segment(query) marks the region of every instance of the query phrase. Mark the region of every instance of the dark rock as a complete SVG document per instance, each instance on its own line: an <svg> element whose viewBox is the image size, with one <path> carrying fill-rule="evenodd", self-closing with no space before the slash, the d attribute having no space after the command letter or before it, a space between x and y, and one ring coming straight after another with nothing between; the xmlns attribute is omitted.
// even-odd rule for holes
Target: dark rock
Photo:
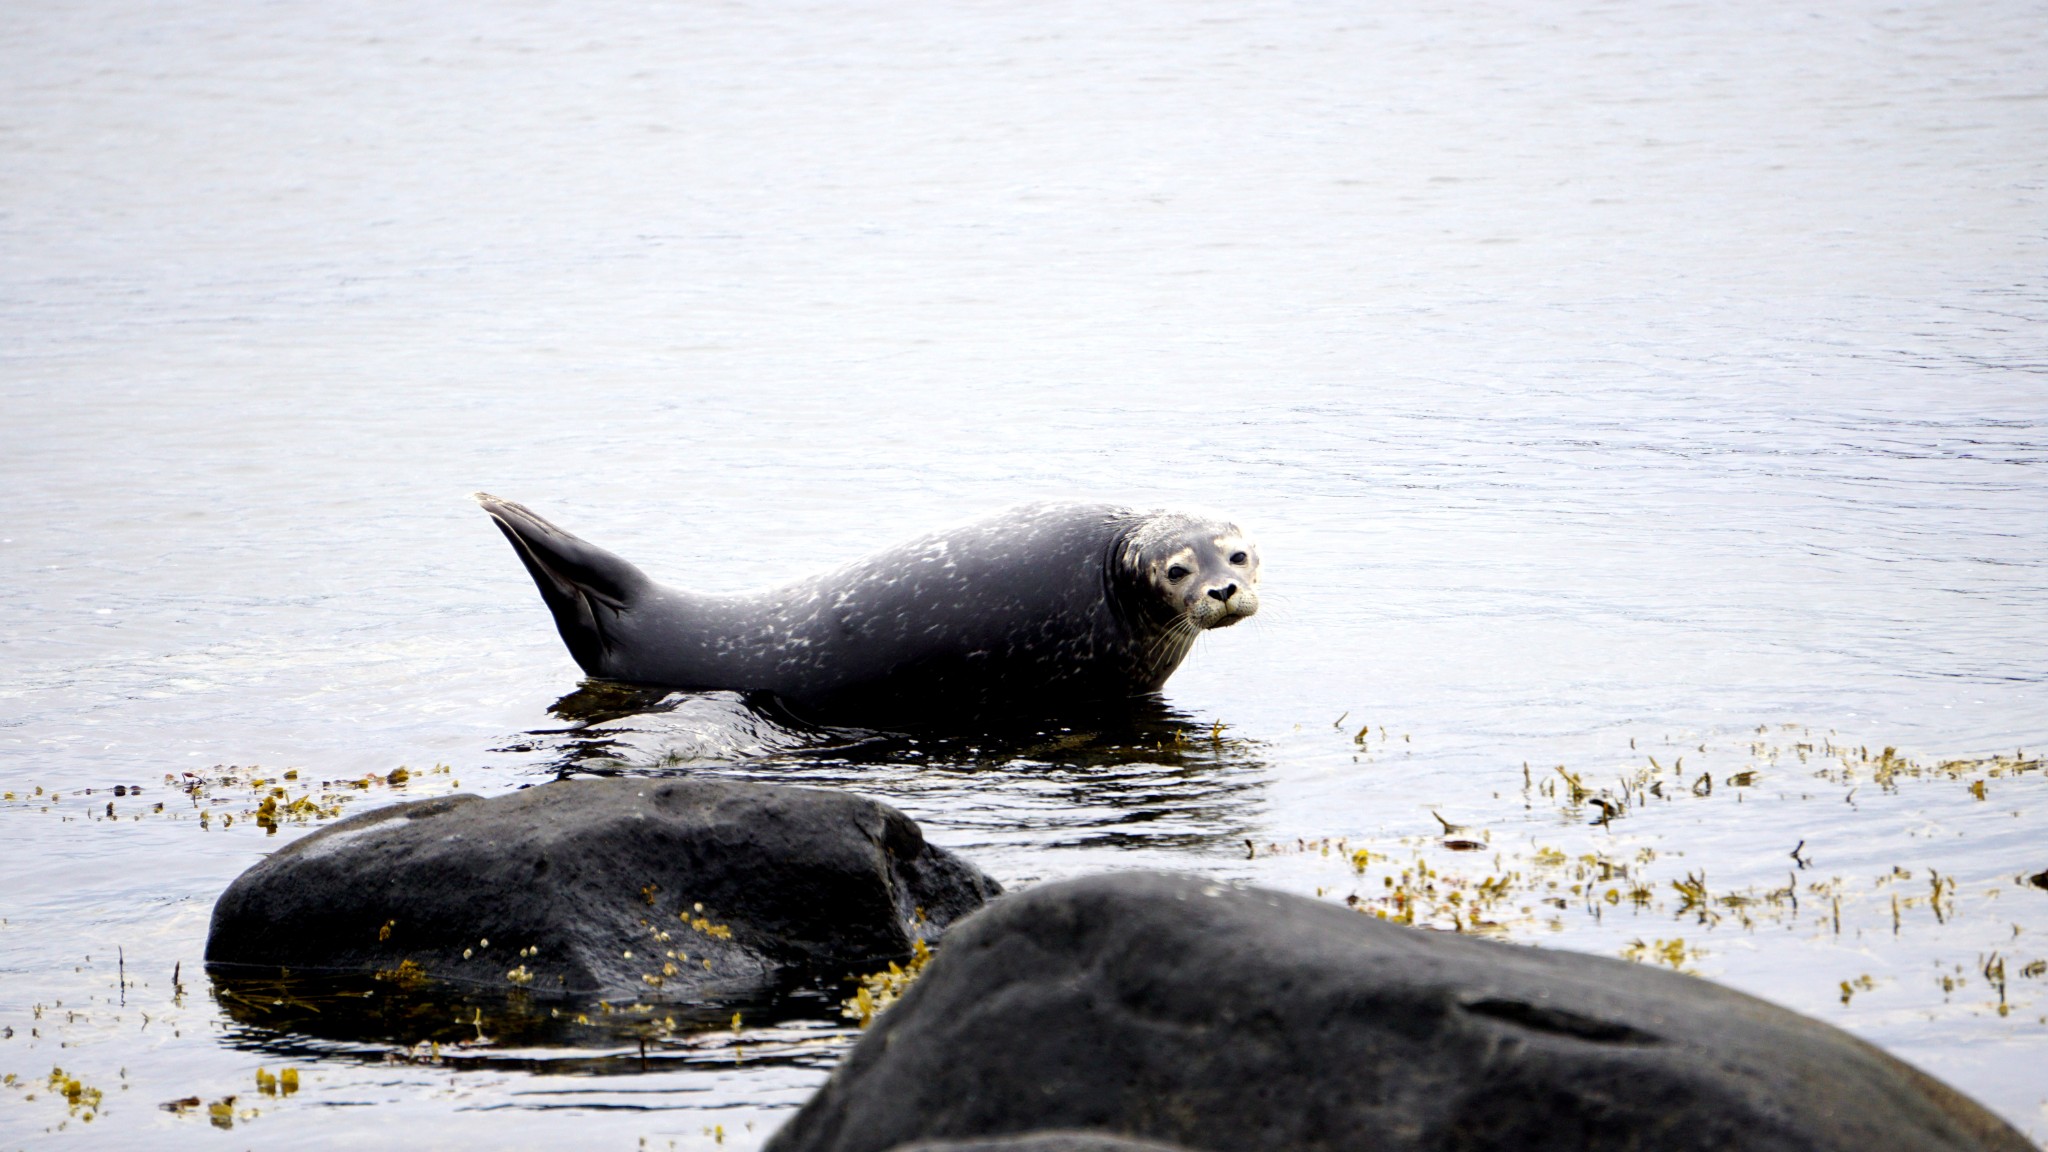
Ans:
<svg viewBox="0 0 2048 1152"><path fill-rule="evenodd" d="M1123 1138L1085 1131L1066 1130L1037 1132L1005 1137L971 1138L960 1140L922 1141L897 1147L890 1152L1189 1152L1181 1146Z"/></svg>
<svg viewBox="0 0 2048 1152"><path fill-rule="evenodd" d="M1043 886L999 901L956 928L918 982L876 1022L816 1096L767 1144L770 1152L877 1152L913 1142L1070 1128L1215 1150L1708 1150L1993 1149L2028 1152L2033 1146L2010 1126L1955 1091L1839 1030L1703 980L1614 960L1398 927L1321 901L1168 874L1121 874Z"/></svg>
<svg viewBox="0 0 2048 1152"><path fill-rule="evenodd" d="M283 968L302 974L381 973L400 984L424 979L575 995L626 993L642 1000L743 992L803 968L873 969L901 956L1001 890L996 883L953 854L926 844L917 825L896 809L863 797L813 789L712 780L607 779L554 782L491 799L465 795L398 804L338 822L288 845L236 879L216 903L205 957L218 973Z"/></svg>

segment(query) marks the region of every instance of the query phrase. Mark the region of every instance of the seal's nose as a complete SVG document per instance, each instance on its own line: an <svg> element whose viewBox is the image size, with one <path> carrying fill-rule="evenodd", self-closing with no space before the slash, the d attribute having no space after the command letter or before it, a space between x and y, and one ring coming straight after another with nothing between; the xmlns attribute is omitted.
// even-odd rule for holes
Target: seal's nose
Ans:
<svg viewBox="0 0 2048 1152"><path fill-rule="evenodd" d="M1207 594L1210 598L1225 602L1238 591L1237 585L1233 583L1219 588L1215 587L1208 589Z"/></svg>

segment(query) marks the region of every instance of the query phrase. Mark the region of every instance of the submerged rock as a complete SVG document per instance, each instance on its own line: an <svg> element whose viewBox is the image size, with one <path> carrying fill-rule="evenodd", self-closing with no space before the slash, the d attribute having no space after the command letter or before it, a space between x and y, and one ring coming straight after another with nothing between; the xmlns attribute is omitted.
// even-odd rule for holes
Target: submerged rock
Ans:
<svg viewBox="0 0 2048 1152"><path fill-rule="evenodd" d="M1073 1129L1211 1150L1671 1150L2032 1149L2018 1132L1952 1089L1837 1029L1700 979L1615 960L1398 927L1325 902L1176 875L1122 874L1047 885L1002 900L958 927L924 975L864 1036L821 1091L767 1144L770 1152L876 1152L929 1142Z"/></svg>
<svg viewBox="0 0 2048 1152"><path fill-rule="evenodd" d="M774 982L793 969L875 966L903 956L1000 891L998 884L958 857L925 841L917 825L897 809L863 797L814 789L712 780L607 779L554 782L490 799L464 795L397 804L336 823L290 844L237 878L216 903L205 958L217 971L378 974L398 986L439 980L564 995L626 994L646 1001L743 992Z"/></svg>

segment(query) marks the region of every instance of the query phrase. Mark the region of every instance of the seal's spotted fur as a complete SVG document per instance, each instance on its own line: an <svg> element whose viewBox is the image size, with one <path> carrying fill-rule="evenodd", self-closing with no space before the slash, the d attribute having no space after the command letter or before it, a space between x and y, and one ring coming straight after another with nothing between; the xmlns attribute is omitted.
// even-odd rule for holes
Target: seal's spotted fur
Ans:
<svg viewBox="0 0 2048 1152"><path fill-rule="evenodd" d="M514 546L535 580L573 656L591 676L682 688L768 691L810 718L870 722L923 717L963 718L994 713L1044 713L1066 705L1128 698L1159 690L1200 631L1233 623L1257 611L1258 552L1234 524L1189 514L1067 503L1033 505L904 544L781 588L742 595L702 595L661 587L632 565L565 532L519 505L479 493L477 498Z"/></svg>

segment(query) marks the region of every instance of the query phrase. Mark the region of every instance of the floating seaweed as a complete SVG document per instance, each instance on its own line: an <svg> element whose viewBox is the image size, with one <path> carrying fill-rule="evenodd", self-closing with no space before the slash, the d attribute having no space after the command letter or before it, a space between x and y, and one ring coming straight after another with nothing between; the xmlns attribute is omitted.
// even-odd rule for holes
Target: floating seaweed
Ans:
<svg viewBox="0 0 2048 1152"><path fill-rule="evenodd" d="M891 963L886 970L858 977L858 987L854 996L843 1003L841 1013L845 1018L855 1020L862 1029L868 1027L878 1015L901 997L929 963L932 954L922 939L913 941L913 957L905 964ZM736 1031L738 1015L734 1014Z"/></svg>

